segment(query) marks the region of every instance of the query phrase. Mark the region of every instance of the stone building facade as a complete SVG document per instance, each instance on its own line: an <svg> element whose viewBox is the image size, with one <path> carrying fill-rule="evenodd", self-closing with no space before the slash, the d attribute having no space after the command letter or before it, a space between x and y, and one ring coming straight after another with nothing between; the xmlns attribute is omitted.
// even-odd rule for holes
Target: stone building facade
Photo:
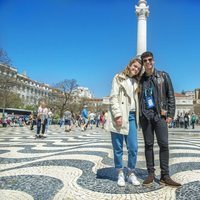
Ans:
<svg viewBox="0 0 200 200"><path fill-rule="evenodd" d="M76 96L83 98L85 98L92 99L93 97L93 96L90 90L88 89L90 88L84 87L78 87L74 90L73 91L73 95Z"/></svg>
<svg viewBox="0 0 200 200"><path fill-rule="evenodd" d="M194 96L187 96L183 94L177 93L175 93L176 109L175 118L178 114L179 116L182 112L183 116L185 113L190 113L190 115L193 111L194 113L193 97Z"/></svg>
<svg viewBox="0 0 200 200"><path fill-rule="evenodd" d="M0 76L2 80L8 79L12 80L14 84L12 88L12 92L19 94L20 97L25 105L30 105L37 104L40 99L43 99L51 97L53 99L55 99L57 94L60 92L56 89L48 85L49 84L40 83L31 79L27 76L24 74L19 74L16 68L1 64L0 65Z"/></svg>
<svg viewBox="0 0 200 200"><path fill-rule="evenodd" d="M12 80L14 84L12 88L12 92L19 94L20 97L25 105L32 105L37 104L40 99L44 99L49 98L52 100L55 100L57 96L63 95L62 94L62 92L55 88L50 86L47 84L38 82L33 80L28 77L25 73L23 74L18 73L17 69L3 64L0 64L0 78L3 80L8 79ZM82 87L78 87L77 89L73 91L74 95L75 96L80 97L84 97L90 99L92 98L92 94L89 90L88 88Z"/></svg>
<svg viewBox="0 0 200 200"><path fill-rule="evenodd" d="M196 104L200 104L200 88L196 88L198 89L195 89L195 94L194 103Z"/></svg>

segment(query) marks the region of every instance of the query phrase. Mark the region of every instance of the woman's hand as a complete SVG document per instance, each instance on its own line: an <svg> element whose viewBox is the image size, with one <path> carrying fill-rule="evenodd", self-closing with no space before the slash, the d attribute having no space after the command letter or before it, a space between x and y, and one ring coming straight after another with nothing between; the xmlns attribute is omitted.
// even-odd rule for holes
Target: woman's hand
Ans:
<svg viewBox="0 0 200 200"><path fill-rule="evenodd" d="M120 116L116 118L115 117L115 121L116 125L120 127L121 125L122 127L122 117Z"/></svg>

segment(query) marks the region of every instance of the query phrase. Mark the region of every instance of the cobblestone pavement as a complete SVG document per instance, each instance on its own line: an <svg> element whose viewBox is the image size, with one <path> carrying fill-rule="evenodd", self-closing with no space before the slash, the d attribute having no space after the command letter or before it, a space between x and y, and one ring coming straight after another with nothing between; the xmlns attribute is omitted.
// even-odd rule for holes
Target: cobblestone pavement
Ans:
<svg viewBox="0 0 200 200"><path fill-rule="evenodd" d="M77 128L69 133L65 133L63 129L58 126L51 126L46 138L42 139L34 139L34 132L25 127L16 127L0 128L0 199L3 200L64 200L110 200L108 199L117 200L132 200L136 199L149 200L153 200L157 199L162 200L170 200L174 199L181 200L195 200L200 199L200 132L196 131L195 134L182 130L182 132L175 129L170 129L169 139L170 149L170 173L173 179L184 184L179 188L175 188L159 185L159 172L158 147L156 142L154 148L155 153L156 175L156 180L151 187L137 186L137 187L127 183L125 187L121 188L116 185L116 173L113 167L113 156L110 138L110 134L99 128L82 132ZM142 134L140 132L138 137L139 145L139 149L136 173L141 183L147 175L144 154L144 146ZM127 160L127 153L124 153L124 159Z"/></svg>

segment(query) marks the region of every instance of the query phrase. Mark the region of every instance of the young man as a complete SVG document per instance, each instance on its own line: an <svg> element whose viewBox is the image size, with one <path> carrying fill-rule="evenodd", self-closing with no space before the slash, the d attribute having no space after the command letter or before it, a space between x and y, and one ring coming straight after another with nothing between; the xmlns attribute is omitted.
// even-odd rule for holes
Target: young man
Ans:
<svg viewBox="0 0 200 200"><path fill-rule="evenodd" d="M160 149L159 154L161 173L160 183L165 185L174 186L181 186L181 184L177 183L170 178L169 173L169 153L168 136L168 132L167 123L171 122L174 116L175 112L175 100L173 87L169 75L165 72L161 71L157 71L154 67L154 58L152 52L144 52L141 56L142 63L144 67L145 71L140 81L141 82L140 103L140 121L143 133L145 146L145 155L148 173L148 177L144 180L143 185L148 185L153 183L155 176L153 144L154 146L154 132L155 132L157 140L158 145Z"/></svg>

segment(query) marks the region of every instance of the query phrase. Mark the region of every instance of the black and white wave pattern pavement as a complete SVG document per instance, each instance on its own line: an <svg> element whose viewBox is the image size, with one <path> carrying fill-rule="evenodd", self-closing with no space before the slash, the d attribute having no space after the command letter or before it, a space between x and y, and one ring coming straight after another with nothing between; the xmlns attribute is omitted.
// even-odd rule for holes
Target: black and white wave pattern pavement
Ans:
<svg viewBox="0 0 200 200"><path fill-rule="evenodd" d="M158 148L156 142L154 146L157 181L150 187L140 186L136 187L126 182L125 188L121 188L116 185L116 173L113 167L113 155L110 138L110 134L99 128L82 132L77 128L69 133L65 133L63 128L56 126L51 126L46 138L42 139L34 139L34 132L25 127L18 127L0 128L0 200L33 200L82 200L86 199L88 200L119 199L117 200L134 199L150 200L159 199L176 199L180 200L193 199L195 200L200 199L200 136L195 136L179 135L174 134L169 136L170 152L170 173L173 179L183 184L181 188L163 187L159 185L159 172ZM136 174L141 184L147 174L144 153L144 146L142 134L140 132L138 136L139 145L138 162L137 160ZM126 167L127 154L125 149L124 157L125 163Z"/></svg>

